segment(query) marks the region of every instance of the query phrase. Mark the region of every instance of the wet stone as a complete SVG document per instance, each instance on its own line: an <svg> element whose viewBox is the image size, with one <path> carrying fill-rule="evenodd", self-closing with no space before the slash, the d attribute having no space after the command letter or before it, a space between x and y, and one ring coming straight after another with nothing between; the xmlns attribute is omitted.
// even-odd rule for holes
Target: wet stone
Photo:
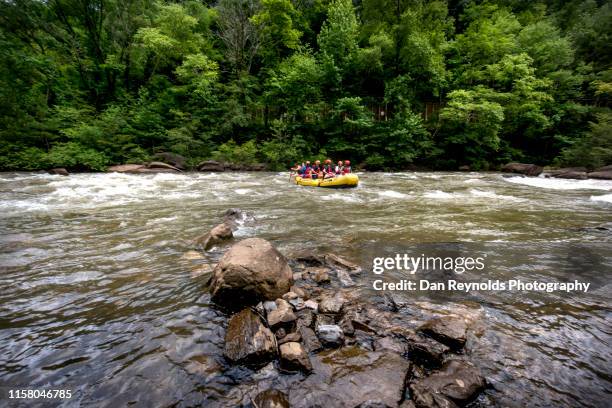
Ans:
<svg viewBox="0 0 612 408"><path fill-rule="evenodd" d="M280 345L279 349L280 353L281 367L287 370L297 370L305 372L309 372L312 371L312 366L309 357L301 343L295 342L288 342Z"/></svg>
<svg viewBox="0 0 612 408"><path fill-rule="evenodd" d="M282 392L274 389L270 389L262 392L257 395L253 400L254 404L257 408L289 408L290 406L289 402L286 395Z"/></svg>
<svg viewBox="0 0 612 408"><path fill-rule="evenodd" d="M462 317L454 316L445 316L432 319L420 326L418 330L438 341L448 346L454 350L460 350L465 345L467 334L467 323Z"/></svg>
<svg viewBox="0 0 612 408"><path fill-rule="evenodd" d="M337 325L317 325L317 334L320 341L323 346L327 347L340 347L344 342L344 334L341 328Z"/></svg>
<svg viewBox="0 0 612 408"><path fill-rule="evenodd" d="M460 360L451 360L444 365L440 370L411 384L410 388L416 407L454 407L458 404L462 405L474 399L486 386L486 382L479 369L474 366L470 363Z"/></svg>
<svg viewBox="0 0 612 408"><path fill-rule="evenodd" d="M314 312L318 312L318 304L316 301L312 300L307 300L304 304L305 307L314 311Z"/></svg>
<svg viewBox="0 0 612 408"><path fill-rule="evenodd" d="M336 314L340 313L345 302L344 298L341 295L337 294L333 297L327 296L322 299L319 304L319 313L325 313Z"/></svg>
<svg viewBox="0 0 612 408"><path fill-rule="evenodd" d="M278 340L278 345L288 342L299 342L301 339L301 335L297 332L293 332L285 335L282 339Z"/></svg>
<svg viewBox="0 0 612 408"><path fill-rule="evenodd" d="M314 331L308 327L300 327L298 330L302 339L302 343L304 344L305 349L309 352L315 352L322 349L322 346Z"/></svg>
<svg viewBox="0 0 612 408"><path fill-rule="evenodd" d="M276 354L276 343L275 338L271 331L264 325L259 316L249 309L245 309L231 317L228 326L225 337L224 355L233 362L249 365L262 365L273 359Z"/></svg>

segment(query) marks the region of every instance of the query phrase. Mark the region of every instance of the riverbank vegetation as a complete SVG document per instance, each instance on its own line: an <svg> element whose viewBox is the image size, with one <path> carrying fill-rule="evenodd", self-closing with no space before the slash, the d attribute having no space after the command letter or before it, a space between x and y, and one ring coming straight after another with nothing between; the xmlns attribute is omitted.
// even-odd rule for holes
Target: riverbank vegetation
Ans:
<svg viewBox="0 0 612 408"><path fill-rule="evenodd" d="M604 1L499 1L271 0L232 0L167 2L156 0L20 0L0 1L0 170L30 170L61 166L73 169L100 170L111 164L144 162L160 151L184 155L191 166L205 159L267 163L272 168L283 168L302 158L346 157L368 169L401 169L416 165L449 170L468 164L473 169L488 169L513 160L546 164L599 166L612 163L612 142L610 100L612 89L612 3Z"/></svg>

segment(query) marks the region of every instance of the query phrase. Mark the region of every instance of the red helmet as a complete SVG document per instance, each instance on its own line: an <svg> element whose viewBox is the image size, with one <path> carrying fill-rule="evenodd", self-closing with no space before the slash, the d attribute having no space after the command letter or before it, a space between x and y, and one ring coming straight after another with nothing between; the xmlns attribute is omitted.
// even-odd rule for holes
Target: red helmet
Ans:
<svg viewBox="0 0 612 408"><path fill-rule="evenodd" d="M350 161L349 160L345 160L344 163L346 165L350 165Z"/></svg>
<svg viewBox="0 0 612 408"><path fill-rule="evenodd" d="M326 159L325 162L326 163L331 163L331 160L330 159Z"/></svg>

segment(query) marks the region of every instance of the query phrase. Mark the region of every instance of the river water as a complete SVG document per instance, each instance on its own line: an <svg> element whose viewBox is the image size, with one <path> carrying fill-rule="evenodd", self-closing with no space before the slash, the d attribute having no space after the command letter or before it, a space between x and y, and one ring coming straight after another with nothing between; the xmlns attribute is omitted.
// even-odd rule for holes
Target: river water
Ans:
<svg viewBox="0 0 612 408"><path fill-rule="evenodd" d="M0 387L70 388L75 395L63 406L232 406L242 399L240 392L262 374L227 365L221 354L227 317L210 305L204 285L207 276L203 264L215 264L223 250L200 255L189 252L191 240L217 224L227 208L240 208L253 214L256 220L237 229L236 238L261 237L270 240L287 256L306 248L332 251L361 264L365 269L356 280L360 297L381 296L372 290L371 258L404 253L415 255L484 257L485 269L462 274L418 273L420 278L455 278L465 281L521 279L525 281L583 281L592 283L587 293L492 291L470 292L395 292L390 294L397 303L408 302L407 313L446 311L459 306L480 308L483 330L469 340L470 359L481 368L491 385L477 404L489 406L606 406L612 398L611 296L612 246L612 181L509 177L496 173L362 173L360 187L350 190L313 189L289 184L286 173L90 174L76 174L66 177L29 173L1 173L0 178ZM387 282L407 277L396 271L381 275Z"/></svg>

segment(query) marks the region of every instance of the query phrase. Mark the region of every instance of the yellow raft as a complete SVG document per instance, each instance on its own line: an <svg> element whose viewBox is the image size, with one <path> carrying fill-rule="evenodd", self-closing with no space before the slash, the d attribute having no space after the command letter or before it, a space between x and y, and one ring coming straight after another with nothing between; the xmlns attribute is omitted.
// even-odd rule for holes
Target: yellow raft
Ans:
<svg viewBox="0 0 612 408"><path fill-rule="evenodd" d="M335 188L347 188L356 187L359 181L359 177L355 174L351 173L345 175L337 176L332 178L320 179L306 179L299 176L295 176L294 180L296 184L304 186L318 187Z"/></svg>

